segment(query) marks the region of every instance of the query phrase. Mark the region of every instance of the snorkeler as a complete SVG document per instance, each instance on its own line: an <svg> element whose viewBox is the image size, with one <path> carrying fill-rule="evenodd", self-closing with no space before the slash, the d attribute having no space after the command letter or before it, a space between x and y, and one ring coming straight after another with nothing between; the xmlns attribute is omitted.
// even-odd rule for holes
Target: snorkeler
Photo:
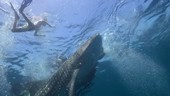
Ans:
<svg viewBox="0 0 170 96"><path fill-rule="evenodd" d="M20 18L18 14L14 8L12 4L13 3L10 3L11 7L14 12L15 16L15 19L12 30L10 31L15 32L22 32L31 31L35 31L34 35L37 36L38 36L37 32L38 32L43 24L43 26L48 25L49 27L53 27L51 25L46 22L47 21L43 19L43 20L36 21L36 23L32 23L23 12L25 8L31 4L32 0L23 0L23 1L20 8L19 7L19 12L23 17L27 23L26 25L19 27L17 27L17 23L19 19Z"/></svg>

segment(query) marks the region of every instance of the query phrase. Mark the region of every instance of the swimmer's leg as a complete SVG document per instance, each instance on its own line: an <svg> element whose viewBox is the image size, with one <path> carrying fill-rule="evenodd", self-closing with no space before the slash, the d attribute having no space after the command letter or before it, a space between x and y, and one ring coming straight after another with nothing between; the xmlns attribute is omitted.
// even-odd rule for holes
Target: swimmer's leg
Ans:
<svg viewBox="0 0 170 96"><path fill-rule="evenodd" d="M24 9L31 4L32 0L23 0L23 1L19 10L20 13L23 12Z"/></svg>
<svg viewBox="0 0 170 96"><path fill-rule="evenodd" d="M15 16L15 18L12 30L13 31L17 30L17 23L19 19L19 15L18 14L14 8L11 2L10 3L11 7L14 12Z"/></svg>
<svg viewBox="0 0 170 96"><path fill-rule="evenodd" d="M34 25L23 12L21 13L25 20L27 21L28 25L28 31L31 30L35 30L35 26Z"/></svg>
<svg viewBox="0 0 170 96"><path fill-rule="evenodd" d="M23 3L21 4L26 4L26 6L29 6L31 4L32 0L23 0Z"/></svg>
<svg viewBox="0 0 170 96"><path fill-rule="evenodd" d="M28 24L28 31L31 30L35 29L35 26L34 25L23 12L23 11L27 6L28 2L26 2L27 0L22 1L27 3L22 4L20 8L19 7L19 11L27 22ZM33 0L31 0L31 1L32 1Z"/></svg>

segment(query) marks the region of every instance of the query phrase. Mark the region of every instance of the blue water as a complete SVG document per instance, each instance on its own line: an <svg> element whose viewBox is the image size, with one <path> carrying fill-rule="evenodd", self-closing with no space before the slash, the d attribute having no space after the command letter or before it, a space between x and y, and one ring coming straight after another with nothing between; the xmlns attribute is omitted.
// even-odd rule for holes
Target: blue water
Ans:
<svg viewBox="0 0 170 96"><path fill-rule="evenodd" d="M103 40L103 47L106 54L104 58L100 61L96 68L97 70L94 79L91 81L92 85L81 92L81 96L170 96L170 6L170 0L69 0L71 1L63 0L33 0L32 4L24 11L29 17L39 15L47 18L49 23L56 27L51 28L45 27L39 34L45 35L45 37L40 36L36 37L33 32L19 33L12 33L10 30L14 15L11 9L10 9L8 0L0 0L0 8L5 10L10 14L7 14L0 10L0 80L0 96L13 96L10 94L20 94L23 90L27 89L27 83L45 80L51 77L58 69L58 57L62 55L63 56L68 57L72 55L80 45L90 37L97 33L101 33ZM14 7L17 9L23 0L13 0Z"/></svg>

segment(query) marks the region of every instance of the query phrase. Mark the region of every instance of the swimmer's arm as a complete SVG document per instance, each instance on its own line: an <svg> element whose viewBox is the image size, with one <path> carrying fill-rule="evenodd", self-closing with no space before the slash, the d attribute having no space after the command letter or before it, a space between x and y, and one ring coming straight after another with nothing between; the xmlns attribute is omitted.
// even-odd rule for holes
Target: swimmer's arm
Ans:
<svg viewBox="0 0 170 96"><path fill-rule="evenodd" d="M46 22L43 22L50 27L55 27Z"/></svg>
<svg viewBox="0 0 170 96"><path fill-rule="evenodd" d="M36 33L38 33L37 29L34 33L34 36L38 36L38 34Z"/></svg>
<svg viewBox="0 0 170 96"><path fill-rule="evenodd" d="M38 32L38 30L36 30L35 29L34 36L46 36L44 35L37 34Z"/></svg>

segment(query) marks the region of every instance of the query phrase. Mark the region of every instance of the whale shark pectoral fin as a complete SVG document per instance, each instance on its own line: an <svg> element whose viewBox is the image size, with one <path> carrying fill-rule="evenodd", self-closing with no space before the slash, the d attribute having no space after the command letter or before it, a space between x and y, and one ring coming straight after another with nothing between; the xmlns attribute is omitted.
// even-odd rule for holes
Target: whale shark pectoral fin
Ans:
<svg viewBox="0 0 170 96"><path fill-rule="evenodd" d="M79 69L75 69L72 76L70 83L69 90L69 96L75 96L75 85L76 81L75 83L77 75L79 71Z"/></svg>

